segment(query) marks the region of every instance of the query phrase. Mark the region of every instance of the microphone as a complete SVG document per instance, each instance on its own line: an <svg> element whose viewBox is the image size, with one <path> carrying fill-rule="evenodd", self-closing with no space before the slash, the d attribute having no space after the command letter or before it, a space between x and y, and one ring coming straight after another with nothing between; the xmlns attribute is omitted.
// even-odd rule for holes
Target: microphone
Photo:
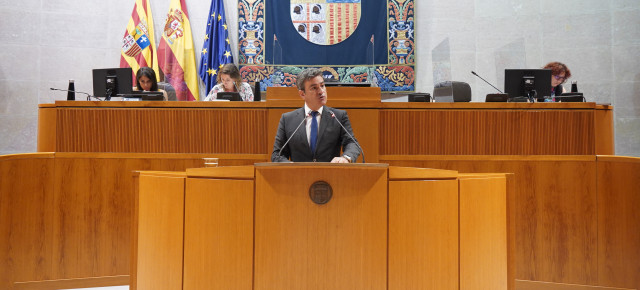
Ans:
<svg viewBox="0 0 640 290"><path fill-rule="evenodd" d="M238 87L236 82L234 81L233 80L233 84L237 91L238 92L240 92L239 87Z"/></svg>
<svg viewBox="0 0 640 290"><path fill-rule="evenodd" d="M362 163L365 163L365 156L363 150L357 141L349 132L343 125L336 117L334 113L330 110L327 111L331 114L331 116L332 118L337 121L339 125L343 128L348 135L354 142L360 151L360 154L361 152L363 158Z"/></svg>
<svg viewBox="0 0 640 290"><path fill-rule="evenodd" d="M100 99L90 94L83 92L71 90L61 89L54 88L50 88L50 90L60 91L76 93L80 93L86 95L87 95L87 101L90 101L91 99L92 98L96 98L94 99L100 100Z"/></svg>
<svg viewBox="0 0 640 290"><path fill-rule="evenodd" d="M288 139L286 141L281 148L278 153L277 157L280 157L283 150L296 133L301 126L311 114L309 113L305 115L305 116Z"/></svg>
<svg viewBox="0 0 640 290"><path fill-rule="evenodd" d="M475 72L473 71L471 71L471 73L481 79L485 82L491 86L495 89L502 94L504 94L504 92L503 92L499 89L481 77Z"/></svg>

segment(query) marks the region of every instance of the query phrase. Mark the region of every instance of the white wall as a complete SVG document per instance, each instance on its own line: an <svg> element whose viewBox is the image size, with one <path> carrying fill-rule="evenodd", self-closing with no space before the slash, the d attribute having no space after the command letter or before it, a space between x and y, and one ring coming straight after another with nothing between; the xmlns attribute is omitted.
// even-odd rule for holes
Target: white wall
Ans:
<svg viewBox="0 0 640 290"><path fill-rule="evenodd" d="M563 1L491 0L465 0L435 1L415 0L417 61L416 70L417 91L432 92L434 80L433 56L448 58L448 75L453 80L465 81L471 84L475 101L480 101L494 89L470 74L473 69L498 87L503 88L503 68L538 68L551 61L561 61L568 65L581 91L585 93L587 100L614 104L616 155L640 156L640 0L567 0ZM134 0L26 0L18 1L0 0L0 60L0 154L31 152L36 151L37 121L37 105L67 98L65 92L51 92L49 87L66 88L69 79L75 79L76 90L92 92L91 69L119 66L120 42L134 5ZM196 49L202 47L210 1L187 0ZM157 41L161 34L170 0L151 0ZM231 34L232 47L237 47L237 0L224 0L228 23ZM233 57L237 62L237 50Z"/></svg>

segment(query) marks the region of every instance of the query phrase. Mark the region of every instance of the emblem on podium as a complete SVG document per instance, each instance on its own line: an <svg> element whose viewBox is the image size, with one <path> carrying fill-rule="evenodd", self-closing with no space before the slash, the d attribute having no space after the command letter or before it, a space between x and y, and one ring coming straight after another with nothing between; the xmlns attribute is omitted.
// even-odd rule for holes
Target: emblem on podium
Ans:
<svg viewBox="0 0 640 290"><path fill-rule="evenodd" d="M318 205L322 205L327 203L331 200L332 196L332 188L330 184L324 181L316 181L310 186L309 191L309 195L311 200Z"/></svg>

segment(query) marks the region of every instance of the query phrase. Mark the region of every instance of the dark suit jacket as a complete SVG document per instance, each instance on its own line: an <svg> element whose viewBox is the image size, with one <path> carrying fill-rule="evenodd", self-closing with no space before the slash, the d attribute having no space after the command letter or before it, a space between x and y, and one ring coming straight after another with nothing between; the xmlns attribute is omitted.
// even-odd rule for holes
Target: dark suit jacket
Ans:
<svg viewBox="0 0 640 290"><path fill-rule="evenodd" d="M347 113L344 111L324 106L319 127L316 151L315 155L312 154L307 137L306 128L306 124L302 124L294 136L293 134L297 127L302 123L305 118L304 108L300 108L291 112L283 114L280 120L271 158L272 162L284 162L290 160L296 162L329 162L335 157L342 156L340 153L341 148L345 154L352 158L352 162L355 162L360 152L354 140L351 139L346 132L331 115L330 111L334 112L335 116L344 126L348 131L354 137ZM293 135L291 139L285 146L285 142Z"/></svg>

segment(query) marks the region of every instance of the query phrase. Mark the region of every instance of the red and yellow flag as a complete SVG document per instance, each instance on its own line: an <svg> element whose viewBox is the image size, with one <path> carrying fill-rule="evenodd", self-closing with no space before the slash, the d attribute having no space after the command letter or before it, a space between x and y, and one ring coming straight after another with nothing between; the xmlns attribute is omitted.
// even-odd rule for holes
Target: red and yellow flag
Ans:
<svg viewBox="0 0 640 290"><path fill-rule="evenodd" d="M132 14L127 26L123 39L122 45L120 67L131 67L134 75L140 67L152 67L156 73L156 78L159 80L158 62L155 42L154 25L151 9L150 0L136 0Z"/></svg>
<svg viewBox="0 0 640 290"><path fill-rule="evenodd" d="M178 101L190 101L199 100L198 83L193 40L190 23L185 0L171 0L170 8L164 28L163 34L158 49L159 65L165 76L165 81L169 83L175 88Z"/></svg>

